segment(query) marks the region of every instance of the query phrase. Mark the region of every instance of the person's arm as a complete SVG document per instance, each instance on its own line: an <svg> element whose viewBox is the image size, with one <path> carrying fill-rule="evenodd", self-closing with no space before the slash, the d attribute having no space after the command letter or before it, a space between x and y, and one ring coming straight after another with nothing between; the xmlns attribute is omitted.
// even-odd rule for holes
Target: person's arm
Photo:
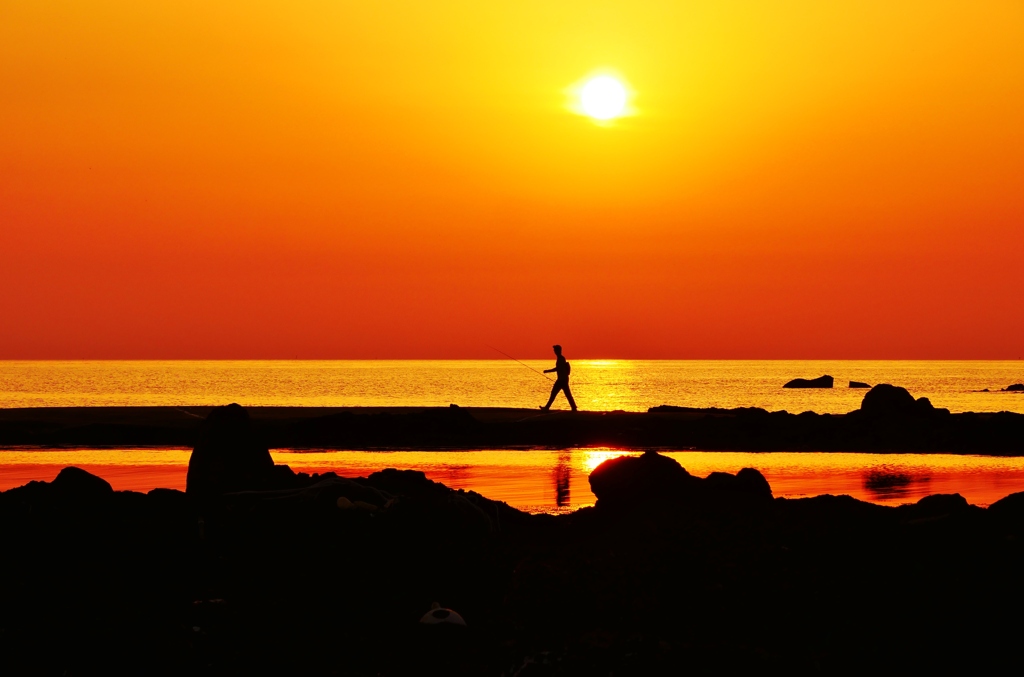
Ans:
<svg viewBox="0 0 1024 677"><path fill-rule="evenodd" d="M552 373L557 371L557 368L558 367L546 370L545 369L543 373Z"/></svg>

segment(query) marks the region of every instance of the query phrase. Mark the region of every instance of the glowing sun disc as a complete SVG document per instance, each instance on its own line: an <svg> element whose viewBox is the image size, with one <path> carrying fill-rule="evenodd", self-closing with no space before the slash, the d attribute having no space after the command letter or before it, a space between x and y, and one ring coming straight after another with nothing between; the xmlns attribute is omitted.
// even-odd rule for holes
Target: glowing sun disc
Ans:
<svg viewBox="0 0 1024 677"><path fill-rule="evenodd" d="M592 78L585 83L580 91L580 107L586 115L597 120L609 120L621 116L625 110L628 96L625 86L614 77L603 75Z"/></svg>

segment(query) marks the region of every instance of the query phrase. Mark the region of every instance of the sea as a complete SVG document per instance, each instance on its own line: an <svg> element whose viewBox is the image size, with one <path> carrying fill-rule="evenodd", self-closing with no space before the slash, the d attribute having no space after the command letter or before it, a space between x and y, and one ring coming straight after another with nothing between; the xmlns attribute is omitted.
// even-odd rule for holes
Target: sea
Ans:
<svg viewBox="0 0 1024 677"><path fill-rule="evenodd" d="M205 406L235 402L248 406L447 406L535 408L546 401L551 384L542 371L553 366L552 360L228 361L0 361L0 408L95 406ZM670 361L605 359L572 361L572 389L580 409L638 411L664 404L693 407L760 407L771 411L844 413L858 408L866 390L848 388L849 381L895 384L954 412L1024 412L1024 393L1002 391L1006 386L1024 381L1024 361ZM908 454L699 452L680 450L667 452L696 476L754 466L766 476L776 496L797 498L841 493L884 505L910 503L934 493L959 493L976 505L987 505L1011 493L1024 491L1024 458ZM387 467L419 470L451 487L472 490L530 512L561 513L594 504L586 476L603 460L635 451L603 449L424 451L271 450L276 462L307 472L335 472L343 476L364 476ZM0 491L34 480L52 480L63 466L76 465L107 479L118 490L146 491L158 487L184 489L188 449L11 449L0 449ZM792 378L814 378L827 373L835 378L833 389L795 390L781 387ZM568 408L561 395L554 408Z"/></svg>
<svg viewBox="0 0 1024 677"><path fill-rule="evenodd" d="M91 406L205 406L235 402L247 406L449 406L536 408L546 401L551 385L542 371L553 366L553 360L494 360L195 361L0 361L0 408ZM843 413L859 408L865 391L848 387L850 381L904 386L916 397L928 397L934 405L955 412L1024 411L1024 393L998 391L1012 384L1024 382L1024 361L686 361L593 359L572 361L571 389L581 409L603 411L643 411L661 404L695 407L759 407L771 411ZM826 374L835 377L834 389L785 390L782 385L793 378L813 378ZM554 408L568 408L560 395Z"/></svg>

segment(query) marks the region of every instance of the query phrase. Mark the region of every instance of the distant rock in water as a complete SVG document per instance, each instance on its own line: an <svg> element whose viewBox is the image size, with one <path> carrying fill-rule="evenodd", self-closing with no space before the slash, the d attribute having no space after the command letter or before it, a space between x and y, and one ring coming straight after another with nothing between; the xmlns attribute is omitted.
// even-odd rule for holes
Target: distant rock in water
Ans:
<svg viewBox="0 0 1024 677"><path fill-rule="evenodd" d="M880 384L873 387L865 396L862 402L860 410L866 414L874 416L908 416L933 413L935 409L928 398L923 397L916 400L906 389L888 384Z"/></svg>
<svg viewBox="0 0 1024 677"><path fill-rule="evenodd" d="M855 381L849 381L849 388L863 389L867 389L871 388L871 385L863 382Z"/></svg>
<svg viewBox="0 0 1024 677"><path fill-rule="evenodd" d="M1024 384L1018 383L1009 386L1002 390L1008 392L1024 392Z"/></svg>
<svg viewBox="0 0 1024 677"><path fill-rule="evenodd" d="M199 439L190 457L186 482L186 493L202 500L217 497L229 492L270 489L275 487L275 466L267 446L258 439L246 410L237 403L213 409L199 430Z"/></svg>
<svg viewBox="0 0 1024 677"><path fill-rule="evenodd" d="M834 380L831 375L824 375L814 379L804 379L800 378L794 379L784 384L783 388L833 388Z"/></svg>

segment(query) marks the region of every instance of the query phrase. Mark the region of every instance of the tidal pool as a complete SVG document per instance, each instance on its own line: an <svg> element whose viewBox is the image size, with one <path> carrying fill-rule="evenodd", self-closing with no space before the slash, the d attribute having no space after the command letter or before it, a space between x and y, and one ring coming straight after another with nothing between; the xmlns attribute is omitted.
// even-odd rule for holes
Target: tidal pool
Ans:
<svg viewBox="0 0 1024 677"><path fill-rule="evenodd" d="M887 506L913 502L928 494L959 493L973 504L985 506L1009 494L1024 490L1024 458L939 454L894 454L775 452L770 453L666 451L692 474L704 477L714 471L734 472L744 467L754 467L764 473L777 497L799 498L824 494L847 495ZM312 451L272 450L275 462L289 465L298 472L321 473L331 471L346 477L364 476L384 468L415 469L452 488L471 490L529 512L564 512L595 504L587 475L603 461L616 456L639 453L610 449L575 449L569 450L387 451ZM190 450L184 449L9 449L0 451L0 491L36 480L52 480L63 466L75 465L107 479L117 490L147 491L156 487L184 489Z"/></svg>

